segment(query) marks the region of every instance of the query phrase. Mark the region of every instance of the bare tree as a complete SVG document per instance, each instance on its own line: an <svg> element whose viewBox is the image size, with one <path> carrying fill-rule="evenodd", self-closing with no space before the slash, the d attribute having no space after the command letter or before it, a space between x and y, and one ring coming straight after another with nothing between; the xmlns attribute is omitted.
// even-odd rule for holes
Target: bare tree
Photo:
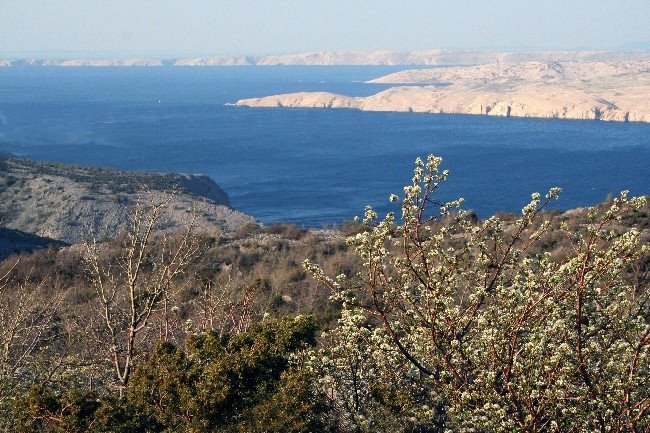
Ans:
<svg viewBox="0 0 650 433"><path fill-rule="evenodd" d="M43 284L31 284L27 279L16 281L13 273L20 261L16 261L9 269L0 276L0 406L9 397L15 394L21 384L30 383L39 376L34 360L39 351L47 347L56 337L54 330L54 321L56 317L56 309L60 302L61 296L45 296L42 292ZM43 377L48 376L46 372L42 371Z"/></svg>
<svg viewBox="0 0 650 433"><path fill-rule="evenodd" d="M258 295L262 284L259 280L250 285L246 285L240 292L232 289L230 280L226 283L220 285L211 280L207 280L202 285L200 296L196 298L198 313L198 329L202 331L217 330L222 333L235 334L247 331L255 319L262 316L264 307L260 304Z"/></svg>
<svg viewBox="0 0 650 433"><path fill-rule="evenodd" d="M108 345L108 355L121 396L127 387L132 371L134 362L141 351L142 336L149 329L152 317L165 301L175 278L184 273L198 251L198 244L193 233L194 215L177 239L164 234L156 236L164 221L162 217L164 210L172 200L174 192L158 200L153 193L147 202L138 201L134 207L129 228L125 238L119 258L116 262L107 263L102 254L103 246L94 240L86 244L86 260L92 283L98 295L99 312L103 323L102 337Z"/></svg>

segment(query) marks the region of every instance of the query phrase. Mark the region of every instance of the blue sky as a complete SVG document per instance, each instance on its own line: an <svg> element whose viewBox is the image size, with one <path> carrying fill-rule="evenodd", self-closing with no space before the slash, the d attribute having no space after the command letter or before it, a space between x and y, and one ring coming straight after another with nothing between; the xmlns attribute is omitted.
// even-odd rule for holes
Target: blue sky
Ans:
<svg viewBox="0 0 650 433"><path fill-rule="evenodd" d="M650 1L555 1L520 1L325 0L0 0L0 56L60 55L65 56L133 56L251 55L297 53L310 51L368 49L416 50L437 48L486 49L650 49Z"/></svg>

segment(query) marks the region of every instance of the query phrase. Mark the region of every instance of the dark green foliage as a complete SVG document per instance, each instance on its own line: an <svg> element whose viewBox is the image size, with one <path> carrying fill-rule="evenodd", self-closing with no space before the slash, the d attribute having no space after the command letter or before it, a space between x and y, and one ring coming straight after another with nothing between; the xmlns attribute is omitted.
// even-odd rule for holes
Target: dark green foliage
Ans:
<svg viewBox="0 0 650 433"><path fill-rule="evenodd" d="M242 254L239 259L239 268L246 273L250 273L253 269L260 259L260 255L257 251L249 254Z"/></svg>
<svg viewBox="0 0 650 433"><path fill-rule="evenodd" d="M278 386L282 374L289 368L288 355L306 346L315 344L315 323L311 318L303 317L295 319L286 319L256 325L248 332L231 337L219 335L212 332L189 338L185 352L168 344L161 345L148 362L135 373L129 392L129 398L132 403L147 408L153 408L152 415L158 422L175 430L187 427L196 431L209 431L248 422L255 411L255 406L263 405L283 387Z"/></svg>
<svg viewBox="0 0 650 433"><path fill-rule="evenodd" d="M16 433L83 433L87 432L100 433L142 433L158 431L158 426L136 408L124 401L109 397L100 398L97 394L90 392L83 393L75 390L61 390L45 387L33 387L27 395L16 402L16 413L18 417L16 423Z"/></svg>
<svg viewBox="0 0 650 433"><path fill-rule="evenodd" d="M325 430L321 422L321 415L326 409L323 398L314 391L311 378L296 367L290 367L289 356L315 343L316 323L311 317L303 316L264 322L253 326L249 332L231 336L210 332L188 338L185 350L168 343L161 343L147 361L138 368L133 377L126 397L121 400L110 397L99 398L96 394L73 391L56 392L45 387L35 387L19 403L18 433L45 432L231 432L308 432Z"/></svg>
<svg viewBox="0 0 650 433"><path fill-rule="evenodd" d="M83 431L88 428L87 422L100 405L95 398L94 402L91 394L83 395L73 391L60 394L50 389L43 387L33 387L26 397L18 401L17 405L20 409L16 411L18 415L18 432L72 432Z"/></svg>
<svg viewBox="0 0 650 433"><path fill-rule="evenodd" d="M266 399L252 409L249 416L241 422L236 431L241 432L272 432L276 433L309 432L324 432L328 431L327 427L323 422L322 416L327 410L326 402L321 396L315 395L312 386L313 377L306 374L292 370L283 373L277 386L274 398Z"/></svg>

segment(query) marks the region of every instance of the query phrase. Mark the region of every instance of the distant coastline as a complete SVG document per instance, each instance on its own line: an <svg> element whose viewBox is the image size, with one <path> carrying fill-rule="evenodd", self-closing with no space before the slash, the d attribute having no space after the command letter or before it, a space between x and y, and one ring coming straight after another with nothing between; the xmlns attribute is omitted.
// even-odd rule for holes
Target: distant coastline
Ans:
<svg viewBox="0 0 650 433"><path fill-rule="evenodd" d="M253 107L328 108L343 108L371 111L465 114L513 117L580 119L631 122L650 122L650 60L629 61L533 61L514 63L497 62L484 65L406 70L368 81L368 83L393 84L397 86L367 97L357 97L325 92L300 92L239 100L233 105Z"/></svg>
<svg viewBox="0 0 650 433"><path fill-rule="evenodd" d="M631 61L650 60L650 50L598 51L485 51L432 49L421 51L403 52L384 50L354 51L338 52L326 51L296 54L257 56L214 56L183 58L125 58L121 59L99 58L0 58L0 67L33 67L44 66L67 67L130 67L199 66L233 66L306 65L381 65L460 66L479 65L497 62L508 63L535 61Z"/></svg>

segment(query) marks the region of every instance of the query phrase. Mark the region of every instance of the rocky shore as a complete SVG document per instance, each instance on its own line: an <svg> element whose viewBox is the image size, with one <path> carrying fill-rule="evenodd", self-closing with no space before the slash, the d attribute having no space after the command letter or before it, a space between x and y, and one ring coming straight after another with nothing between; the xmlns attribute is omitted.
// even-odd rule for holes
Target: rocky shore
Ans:
<svg viewBox="0 0 650 433"><path fill-rule="evenodd" d="M334 108L344 108L372 111L473 114L478 115L646 122L650 122L650 60L638 61L598 62L541 62L497 63L468 67L457 67L409 70L392 74L369 81L378 84L409 84L390 88L368 97L353 97L324 92L306 92L268 96L237 101L235 105L253 107Z"/></svg>

